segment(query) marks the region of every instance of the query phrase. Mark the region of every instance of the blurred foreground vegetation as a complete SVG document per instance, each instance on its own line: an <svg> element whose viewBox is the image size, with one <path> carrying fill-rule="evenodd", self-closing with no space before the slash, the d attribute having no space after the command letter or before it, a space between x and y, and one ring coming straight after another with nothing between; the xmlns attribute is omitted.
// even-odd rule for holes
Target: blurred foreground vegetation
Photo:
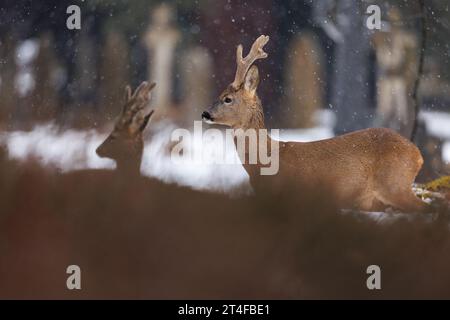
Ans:
<svg viewBox="0 0 450 320"><path fill-rule="evenodd" d="M450 255L450 234L445 212L432 221L424 216L413 216L380 223L362 215L342 214L333 208L332 202L325 192L319 195L288 188L283 192L231 199L226 196L198 192L146 178L129 178L110 171L94 170L63 174L40 168L31 159L27 165L20 166L1 155L0 170L0 298L170 298L191 299L334 298L450 298ZM80 265L82 272L82 291L65 290L66 267L72 264ZM373 264L380 265L382 272L382 290L369 291L366 287L366 268Z"/></svg>

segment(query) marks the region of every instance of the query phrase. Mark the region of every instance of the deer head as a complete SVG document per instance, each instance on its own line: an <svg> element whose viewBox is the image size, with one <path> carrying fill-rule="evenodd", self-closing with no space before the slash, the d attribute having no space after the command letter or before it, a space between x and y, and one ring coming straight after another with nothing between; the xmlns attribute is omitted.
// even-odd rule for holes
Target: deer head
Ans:
<svg viewBox="0 0 450 320"><path fill-rule="evenodd" d="M143 141L142 134L148 123L154 111L146 112L146 108L149 103L151 90L155 87L155 83L151 83L143 82L133 93L129 86L126 87L125 103L120 115L117 119L114 128L112 132L100 146L96 149L96 153L101 157L114 159L119 170L125 169L139 172L143 151Z"/></svg>
<svg viewBox="0 0 450 320"><path fill-rule="evenodd" d="M256 93L256 90L259 83L259 75L258 68L252 64L257 60L266 58L267 54L263 49L269 40L268 36L261 35L253 44L249 53L244 59L242 55L243 51L242 45L238 45L236 56L237 69L234 81L223 91L218 100L213 106L206 111L202 113L202 119L209 123L221 124L235 128L255 128L257 129L264 126L263 112L260 101Z"/></svg>

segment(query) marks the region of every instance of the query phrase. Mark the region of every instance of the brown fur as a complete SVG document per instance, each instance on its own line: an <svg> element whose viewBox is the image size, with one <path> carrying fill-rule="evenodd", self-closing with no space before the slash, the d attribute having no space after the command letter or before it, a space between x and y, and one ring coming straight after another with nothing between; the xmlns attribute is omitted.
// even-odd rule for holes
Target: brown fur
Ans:
<svg viewBox="0 0 450 320"><path fill-rule="evenodd" d="M413 194L411 186L423 163L423 159L417 147L409 141L393 131L385 128L372 128L351 133L330 139L308 143L288 142L279 144L280 169L276 177L260 175L260 164L252 165L244 164L253 186L257 189L280 180L292 179L299 183L316 188L325 187L332 191L341 207L365 210L377 210L390 206L409 212L423 212L428 206ZM243 82L237 89L235 84L229 86L220 96L218 102L202 116L212 122L229 126L236 129L265 129L262 105L256 93L259 77L257 66L252 66L247 73Z"/></svg>

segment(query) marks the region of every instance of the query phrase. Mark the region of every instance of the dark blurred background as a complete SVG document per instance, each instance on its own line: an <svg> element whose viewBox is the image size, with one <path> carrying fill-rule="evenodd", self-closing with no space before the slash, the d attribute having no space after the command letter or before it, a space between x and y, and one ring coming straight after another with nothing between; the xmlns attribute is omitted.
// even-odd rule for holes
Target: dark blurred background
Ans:
<svg viewBox="0 0 450 320"><path fill-rule="evenodd" d="M135 86L146 78L159 83L156 106L164 105L166 117L176 114L183 119L198 120L200 111L232 81L235 70L235 48L241 42L247 49L259 34L270 34L271 40L267 49L270 58L259 62L262 78L259 91L265 109L267 125L279 128L305 128L317 126L316 111L330 109L336 117L334 131L338 134L376 125L391 127L408 137L411 132L411 117L398 115L402 113L413 114L413 90L421 51L425 56L423 80L419 92L424 110L449 110L448 80L450 75L448 32L450 15L446 1L426 0L424 9L419 1L382 0L374 1L351 0L283 1L261 0L176 1L122 0L58 1L4 0L0 6L0 96L0 108L3 127L14 128L28 122L55 120L62 124L95 126L111 119L117 112L123 87L129 83ZM377 55L377 48L397 46L395 33L411 39L410 44L400 43L399 65L386 71ZM384 100L379 90L383 80L393 74L401 79L404 93L395 93L398 99L408 101L399 107L386 96L382 113L377 111ZM365 24L369 14L365 11L372 3L381 7L382 30L369 30ZM70 15L65 11L73 3L81 8L81 30L67 30L66 21ZM426 15L426 45L422 48L421 17ZM393 108L406 108L406 111L385 111Z"/></svg>

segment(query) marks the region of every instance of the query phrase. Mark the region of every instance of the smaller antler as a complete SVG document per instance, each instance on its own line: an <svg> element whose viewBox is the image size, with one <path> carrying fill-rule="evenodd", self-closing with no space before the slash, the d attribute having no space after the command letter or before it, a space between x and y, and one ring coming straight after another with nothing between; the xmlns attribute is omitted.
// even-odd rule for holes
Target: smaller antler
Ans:
<svg viewBox="0 0 450 320"><path fill-rule="evenodd" d="M131 89L128 85L126 88L126 103L118 120L115 126L119 129L127 128L131 133L142 131L147 124L149 119L153 113L153 109L149 114L145 115L143 113L150 100L150 91L154 88L156 84L154 83L143 82L135 91L132 95L131 93Z"/></svg>
<svg viewBox="0 0 450 320"><path fill-rule="evenodd" d="M263 51L263 47L267 44L269 40L269 36L262 35L257 38L253 44L249 53L244 59L243 56L243 46L240 44L237 48L236 57L237 69L234 81L233 80L232 87L237 89L241 86L244 81L246 74L253 63L258 59L263 59L268 57L267 53Z"/></svg>

